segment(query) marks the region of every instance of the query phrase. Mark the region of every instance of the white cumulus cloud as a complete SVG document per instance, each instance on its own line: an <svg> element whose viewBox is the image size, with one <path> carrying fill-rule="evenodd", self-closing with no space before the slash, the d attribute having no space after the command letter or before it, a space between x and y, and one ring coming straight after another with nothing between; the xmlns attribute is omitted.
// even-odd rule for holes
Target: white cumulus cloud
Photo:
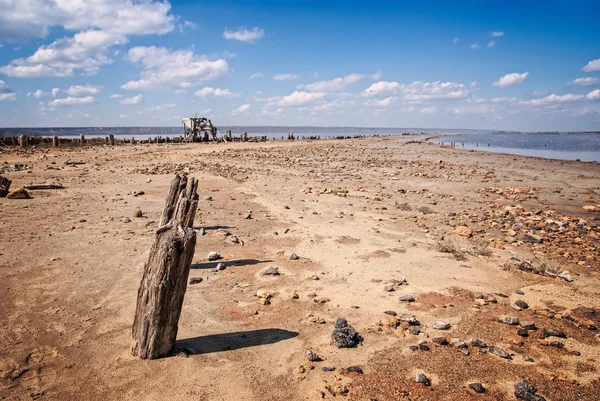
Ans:
<svg viewBox="0 0 600 401"><path fill-rule="evenodd" d="M50 106L56 106L79 105L90 104L95 102L95 98L92 96L88 96L84 97L71 97L55 99L47 103Z"/></svg>
<svg viewBox="0 0 600 401"><path fill-rule="evenodd" d="M452 40L452 44L457 44L459 42L459 38L457 37Z"/></svg>
<svg viewBox="0 0 600 401"><path fill-rule="evenodd" d="M369 77L374 81L378 81L380 80L382 76L382 72L378 70L373 74Z"/></svg>
<svg viewBox="0 0 600 401"><path fill-rule="evenodd" d="M592 77L586 77L584 78L578 78L573 81L573 85L574 84L582 86L593 86L599 83L600 82L600 78Z"/></svg>
<svg viewBox="0 0 600 401"><path fill-rule="evenodd" d="M264 37L264 30L257 27L255 27L250 30L244 27L234 30L225 30L223 34L224 38L230 40L235 40L247 43L254 43Z"/></svg>
<svg viewBox="0 0 600 401"><path fill-rule="evenodd" d="M401 95L404 101L417 102L427 100L447 100L463 98L469 96L469 91L466 85L453 82L440 82L442 81L428 82L416 81L407 85L396 82L380 81L372 85L363 91L362 96L367 97L387 97L397 95Z"/></svg>
<svg viewBox="0 0 600 401"><path fill-rule="evenodd" d="M359 82L364 76L360 74L350 74L343 77L339 77L331 80L325 80L319 81L306 85L300 87L299 89L303 89L307 91L314 92L336 92L344 90L347 86Z"/></svg>
<svg viewBox="0 0 600 401"><path fill-rule="evenodd" d="M260 78L265 76L261 73L255 73L250 76L250 79L255 79Z"/></svg>
<svg viewBox="0 0 600 401"><path fill-rule="evenodd" d="M280 107L301 106L311 104L324 99L327 93L315 92L296 91L291 94L283 97L274 101L268 103L267 106L273 105L274 104Z"/></svg>
<svg viewBox="0 0 600 401"><path fill-rule="evenodd" d="M0 80L0 101L15 101L16 99L16 95L6 84L3 80Z"/></svg>
<svg viewBox="0 0 600 401"><path fill-rule="evenodd" d="M195 92L194 95L207 98L212 96L215 97L222 97L229 98L234 97L240 94L232 92L228 89L224 89L208 87L205 87Z"/></svg>
<svg viewBox="0 0 600 401"><path fill-rule="evenodd" d="M586 97L589 100L596 101L600 100L600 89L597 89L587 94Z"/></svg>
<svg viewBox="0 0 600 401"><path fill-rule="evenodd" d="M280 81L290 80L294 80L298 78L298 75L289 73L286 73L282 74L277 74L273 76L273 80Z"/></svg>
<svg viewBox="0 0 600 401"><path fill-rule="evenodd" d="M52 97L56 97L60 90L59 88L52 88L51 93L52 93Z"/></svg>
<svg viewBox="0 0 600 401"><path fill-rule="evenodd" d="M121 86L122 89L131 90L170 90L183 89L222 77L229 71L229 65L225 59L210 60L207 56L194 54L191 50L174 50L152 46L148 47L141 46L130 49L126 58L133 63L140 64L144 67L139 80L130 81Z"/></svg>
<svg viewBox="0 0 600 401"><path fill-rule="evenodd" d="M124 96L121 94L118 93L110 95L111 100L112 99L116 99L121 98Z"/></svg>
<svg viewBox="0 0 600 401"><path fill-rule="evenodd" d="M511 86L519 84L525 81L525 80L529 74L528 71L524 73L513 73L507 74L502 77L497 81L493 82L493 86L502 88Z"/></svg>
<svg viewBox="0 0 600 401"><path fill-rule="evenodd" d="M122 104L127 105L135 105L140 103L143 99L143 95L137 95L130 98L125 98L119 102Z"/></svg>
<svg viewBox="0 0 600 401"><path fill-rule="evenodd" d="M593 72L600 71L600 59L596 59L589 62L582 68L583 73L584 72Z"/></svg>
<svg viewBox="0 0 600 401"><path fill-rule="evenodd" d="M29 92L28 91L27 96L31 96L35 98L41 98L44 94L42 90L39 89L34 92Z"/></svg>
<svg viewBox="0 0 600 401"><path fill-rule="evenodd" d="M494 40L493 40L489 42L487 46L489 48L490 48L494 47L497 42Z"/></svg>
<svg viewBox="0 0 600 401"><path fill-rule="evenodd" d="M571 94L561 95L552 94L542 98L538 99L534 99L527 101L522 101L518 103L523 104L532 105L536 106L557 103L565 103L579 101L585 98L583 95L575 95Z"/></svg>
<svg viewBox="0 0 600 401"><path fill-rule="evenodd" d="M0 1L0 40L21 41L36 37L42 38L46 37L51 27L61 26L70 31L80 31L90 29L95 29L116 34L130 35L164 34L173 30L177 18L170 13L171 7L169 1L139 0L99 0L87 1L57 0L48 1L30 0L6 1Z"/></svg>
<svg viewBox="0 0 600 401"><path fill-rule="evenodd" d="M84 85L77 85L75 86L70 86L66 91L67 94L71 96L79 97L89 95L95 95L99 93L100 92L100 88L96 86Z"/></svg>
<svg viewBox="0 0 600 401"><path fill-rule="evenodd" d="M250 104L244 104L233 110L232 111L232 115L236 115L245 114L249 111L250 107Z"/></svg>
<svg viewBox="0 0 600 401"><path fill-rule="evenodd" d="M479 43L475 43L471 45L470 48L472 49L476 49L480 48L480 47Z"/></svg>
<svg viewBox="0 0 600 401"><path fill-rule="evenodd" d="M433 114L437 111L437 108L435 107L425 107L420 110L421 113L426 115Z"/></svg>
<svg viewBox="0 0 600 401"><path fill-rule="evenodd" d="M52 76L61 77L72 76L80 72L90 76L97 73L102 65L110 64L113 60L107 55L108 48L113 45L126 43L127 40L124 35L95 30L90 30L77 33L71 38L60 39L47 46L42 46L32 55L26 58L15 59L9 64L0 68L0 72L6 75L25 78L30 77L41 77Z"/></svg>
<svg viewBox="0 0 600 401"><path fill-rule="evenodd" d="M500 31L496 31L492 32L491 36L494 37L500 37L504 36L504 32Z"/></svg>

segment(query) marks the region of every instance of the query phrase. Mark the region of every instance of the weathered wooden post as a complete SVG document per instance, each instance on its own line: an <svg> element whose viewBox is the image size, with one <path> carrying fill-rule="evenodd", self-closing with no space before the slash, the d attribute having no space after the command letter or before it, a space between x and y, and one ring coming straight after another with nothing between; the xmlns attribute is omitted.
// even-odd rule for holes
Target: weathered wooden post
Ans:
<svg viewBox="0 0 600 401"><path fill-rule="evenodd" d="M19 147L22 148L27 146L27 136L25 135L20 135L18 139Z"/></svg>
<svg viewBox="0 0 600 401"><path fill-rule="evenodd" d="M59 140L57 136L55 135L53 135L52 140L52 145L54 148L58 147L59 143Z"/></svg>
<svg viewBox="0 0 600 401"><path fill-rule="evenodd" d="M247 140L247 132L244 132L241 137L242 142L246 142Z"/></svg>
<svg viewBox="0 0 600 401"><path fill-rule="evenodd" d="M84 146L85 144L85 139L84 134L81 134L80 136L80 140L81 146Z"/></svg>
<svg viewBox="0 0 600 401"><path fill-rule="evenodd" d="M132 330L132 354L143 359L153 359L163 357L169 354L175 345L179 319L186 289L190 266L194 255L196 240L196 235L193 225L198 203L197 179L176 175L172 182L161 218L139 288L135 317Z"/></svg>
<svg viewBox="0 0 600 401"><path fill-rule="evenodd" d="M113 134L109 134L109 144L110 146L114 146L115 145L115 141L114 136Z"/></svg>
<svg viewBox="0 0 600 401"><path fill-rule="evenodd" d="M130 140L130 144L133 145L134 145L134 137L131 137Z"/></svg>

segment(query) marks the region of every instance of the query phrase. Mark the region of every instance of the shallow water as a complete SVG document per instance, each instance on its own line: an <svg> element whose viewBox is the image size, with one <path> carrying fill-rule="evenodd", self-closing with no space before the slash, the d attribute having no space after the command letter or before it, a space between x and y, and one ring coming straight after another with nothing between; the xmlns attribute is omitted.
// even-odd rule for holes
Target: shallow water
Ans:
<svg viewBox="0 0 600 401"><path fill-rule="evenodd" d="M454 143L457 148L472 149L476 150L555 159L564 160L578 160L592 162L600 162L600 135L594 134L500 134L482 133L480 134L465 134L444 136L435 142L447 145Z"/></svg>

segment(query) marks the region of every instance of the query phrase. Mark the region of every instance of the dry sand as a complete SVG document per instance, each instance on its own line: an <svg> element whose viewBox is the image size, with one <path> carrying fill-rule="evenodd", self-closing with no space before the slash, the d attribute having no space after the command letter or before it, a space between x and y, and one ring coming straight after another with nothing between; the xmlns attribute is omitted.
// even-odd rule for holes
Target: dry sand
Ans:
<svg viewBox="0 0 600 401"><path fill-rule="evenodd" d="M454 150L429 143L410 143L401 138L374 138L338 141L126 146L26 151L3 149L4 175L13 180L13 189L29 183L60 182L65 190L30 191L31 200L0 199L2 301L0 305L0 394L3 399L270 400L304 400L345 396L354 400L424 400L515 399L512 391L515 381L527 379L549 400L597 400L600 393L600 337L589 325L600 326L599 247L599 214L581 208L600 204L600 165ZM130 356L130 338L137 290L169 184L175 172L188 173L199 179L200 204L195 226L206 235L199 235L190 277L203 277L203 283L188 286L180 321L177 347L186 351L160 360L142 361ZM520 232L512 245L504 241L513 225L503 226L503 220L516 205L541 213L518 218L540 227L536 233L561 242L560 248L545 237L541 244L525 242ZM515 328L496 322L504 314L567 333L561 349L538 340L539 330L522 339ZM502 267L512 256L571 271L573 282ZM334 320L345 317L365 340L357 348L337 349L331 342ZM414 334L383 311L415 315L430 338ZM470 345L473 336L514 355L507 361ZM430 339L442 335L467 341L469 356L450 346L437 346ZM548 231L545 220L570 216L571 229ZM217 272L206 258L210 250L220 252L227 269ZM270 306L259 304L256 293L259 289L273 292ZM323 357L323 362L308 362L303 355L307 347ZM417 372L425 373L432 382L428 388L412 380ZM520 298L531 307L518 313L508 305ZM432 324L441 319L453 325L449 331L433 330ZM405 278L408 284L386 293L384 286ZM467 386L481 381L488 393L479 395ZM430 351L411 351L408 347L426 341ZM495 304L475 299L478 294L494 294ZM280 276L262 276L269 266L279 267ZM401 295L412 295L417 301L409 304L398 301ZM473 233L470 238L457 234L463 224ZM346 367L358 365L365 374L344 372ZM33 168L13 172L15 162ZM242 239L245 245L230 242L231 234ZM143 218L133 218L135 208L143 210ZM64 165L67 160L84 161L81 165ZM294 251L301 259L288 259Z"/></svg>

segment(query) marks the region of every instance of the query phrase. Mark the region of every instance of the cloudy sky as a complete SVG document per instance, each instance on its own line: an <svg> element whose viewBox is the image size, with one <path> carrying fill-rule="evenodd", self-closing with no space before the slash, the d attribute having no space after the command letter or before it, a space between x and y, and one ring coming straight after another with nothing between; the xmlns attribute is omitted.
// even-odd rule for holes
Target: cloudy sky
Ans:
<svg viewBox="0 0 600 401"><path fill-rule="evenodd" d="M179 125L182 118L195 115L211 117L217 125L293 125L464 128L523 130L600 130L600 1L505 1L426 1L418 2L368 1L236 1L84 0L0 0L0 127L31 126L128 126Z"/></svg>

